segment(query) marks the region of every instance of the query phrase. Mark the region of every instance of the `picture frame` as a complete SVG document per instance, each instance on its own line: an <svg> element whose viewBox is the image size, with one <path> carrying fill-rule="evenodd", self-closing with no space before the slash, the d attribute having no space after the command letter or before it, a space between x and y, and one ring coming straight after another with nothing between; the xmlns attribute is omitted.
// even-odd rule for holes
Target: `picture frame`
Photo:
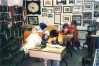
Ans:
<svg viewBox="0 0 99 66"><path fill-rule="evenodd" d="M92 3L84 3L84 10L92 10Z"/></svg>
<svg viewBox="0 0 99 66"><path fill-rule="evenodd" d="M75 4L83 4L83 0L75 0Z"/></svg>
<svg viewBox="0 0 99 66"><path fill-rule="evenodd" d="M93 25L92 24L92 20L83 20L83 26L85 27Z"/></svg>
<svg viewBox="0 0 99 66"><path fill-rule="evenodd" d="M54 6L54 13L62 13L62 6Z"/></svg>
<svg viewBox="0 0 99 66"><path fill-rule="evenodd" d="M99 2L99 0L94 0L94 2L97 2L95 3Z"/></svg>
<svg viewBox="0 0 99 66"><path fill-rule="evenodd" d="M94 11L94 17L98 17L99 13L99 11Z"/></svg>
<svg viewBox="0 0 99 66"><path fill-rule="evenodd" d="M53 7L53 0L43 0L43 7Z"/></svg>
<svg viewBox="0 0 99 66"><path fill-rule="evenodd" d="M63 22L71 22L71 15L63 15Z"/></svg>
<svg viewBox="0 0 99 66"><path fill-rule="evenodd" d="M63 6L63 13L71 13L71 6Z"/></svg>
<svg viewBox="0 0 99 66"><path fill-rule="evenodd" d="M60 24L61 22L61 14L54 14L54 24Z"/></svg>
<svg viewBox="0 0 99 66"><path fill-rule="evenodd" d="M53 9L47 9L47 13L53 13Z"/></svg>
<svg viewBox="0 0 99 66"><path fill-rule="evenodd" d="M58 5L62 5L66 4L66 0L56 0L56 4Z"/></svg>
<svg viewBox="0 0 99 66"><path fill-rule="evenodd" d="M28 16L28 22L29 24L38 25L39 24L38 17L39 16Z"/></svg>
<svg viewBox="0 0 99 66"><path fill-rule="evenodd" d="M91 19L92 17L92 12L83 12L83 19Z"/></svg>
<svg viewBox="0 0 99 66"><path fill-rule="evenodd" d="M75 0L69 0L69 4L75 4Z"/></svg>
<svg viewBox="0 0 99 66"><path fill-rule="evenodd" d="M47 25L52 25L52 20L53 19L43 18L43 22Z"/></svg>
<svg viewBox="0 0 99 66"><path fill-rule="evenodd" d="M42 13L42 17L47 17L47 13Z"/></svg>
<svg viewBox="0 0 99 66"><path fill-rule="evenodd" d="M42 8L42 12L47 12L47 8Z"/></svg>
<svg viewBox="0 0 99 66"><path fill-rule="evenodd" d="M48 14L48 18L53 18L53 14Z"/></svg>
<svg viewBox="0 0 99 66"><path fill-rule="evenodd" d="M84 2L92 2L94 0L84 0Z"/></svg>
<svg viewBox="0 0 99 66"><path fill-rule="evenodd" d="M72 20L75 20L77 22L77 26L81 26L82 20L82 16L80 15L72 15Z"/></svg>
<svg viewBox="0 0 99 66"><path fill-rule="evenodd" d="M99 10L99 3L94 3L94 10Z"/></svg>

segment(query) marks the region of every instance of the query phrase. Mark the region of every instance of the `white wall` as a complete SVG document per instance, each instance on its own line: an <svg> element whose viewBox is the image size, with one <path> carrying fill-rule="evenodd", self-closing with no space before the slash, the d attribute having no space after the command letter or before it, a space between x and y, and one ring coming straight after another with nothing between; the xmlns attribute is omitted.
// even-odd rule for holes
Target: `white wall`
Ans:
<svg viewBox="0 0 99 66"><path fill-rule="evenodd" d="M53 18L42 17L42 8L44 8L51 9L49 8L53 9L53 7L43 7L43 0L39 0L41 1L41 15L37 15L36 13L36 15L32 15L32 14L26 16L38 16L39 20L39 23L44 22L44 19L46 19L46 22L44 23L54 25L59 25L59 30L60 28L60 24L54 24L54 12L51 14L53 14ZM84 10L81 12L92 12L92 19L90 20L94 20L97 19L93 17L94 13L94 2L84 2L84 0L83 0L83 4L79 4L82 5L84 5L84 3L92 3L92 10ZM80 5L78 4L72 4L74 5L69 4L69 0L65 0L67 1L67 4L65 5L56 5L56 0L53 0L53 6L67 6ZM87 28L88 27L84 27L83 24L83 19L81 25L82 26L78 26L76 27L80 30L86 30ZM61 23L64 24L66 22L63 22L62 17L63 14L67 14L65 15L70 14L72 16L74 14L70 13L63 13L63 9L62 7L61 19ZM51 19L52 23L46 23L50 21ZM69 22L68 22L69 24L71 23ZM30 1L32 0L27 0ZM82 14L81 15L83 18ZM35 0L35 1L36 1L37 0ZM72 19L72 18L71 17L71 19ZM49 21L47 21L47 20L48 20Z"/></svg>

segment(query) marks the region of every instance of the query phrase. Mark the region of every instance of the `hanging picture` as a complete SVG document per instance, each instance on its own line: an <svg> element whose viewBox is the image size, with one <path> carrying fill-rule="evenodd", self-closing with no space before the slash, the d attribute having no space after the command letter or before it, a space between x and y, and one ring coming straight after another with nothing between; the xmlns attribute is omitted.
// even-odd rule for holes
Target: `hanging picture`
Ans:
<svg viewBox="0 0 99 66"><path fill-rule="evenodd" d="M42 8L42 12L47 12L47 8Z"/></svg>
<svg viewBox="0 0 99 66"><path fill-rule="evenodd" d="M29 24L38 25L39 24L38 17L39 16L28 16L28 22Z"/></svg>
<svg viewBox="0 0 99 66"><path fill-rule="evenodd" d="M94 8L95 10L99 10L99 3L94 3Z"/></svg>
<svg viewBox="0 0 99 66"><path fill-rule="evenodd" d="M94 2L97 2L95 3L99 2L99 0L94 0Z"/></svg>
<svg viewBox="0 0 99 66"><path fill-rule="evenodd" d="M63 6L63 13L71 13L71 6Z"/></svg>
<svg viewBox="0 0 99 66"><path fill-rule="evenodd" d="M75 4L83 4L83 0L75 0Z"/></svg>
<svg viewBox="0 0 99 66"><path fill-rule="evenodd" d="M92 17L92 12L83 12L83 19L91 19Z"/></svg>
<svg viewBox="0 0 99 66"><path fill-rule="evenodd" d="M92 24L92 20L83 20L83 26L85 27L93 25Z"/></svg>
<svg viewBox="0 0 99 66"><path fill-rule="evenodd" d="M53 0L43 0L43 6L46 7L52 7L53 5Z"/></svg>
<svg viewBox="0 0 99 66"><path fill-rule="evenodd" d="M69 0L69 4L75 4L75 0Z"/></svg>
<svg viewBox="0 0 99 66"><path fill-rule="evenodd" d="M98 17L99 15L99 11L94 11L94 17Z"/></svg>
<svg viewBox="0 0 99 66"><path fill-rule="evenodd" d="M63 22L71 22L71 15L63 15Z"/></svg>
<svg viewBox="0 0 99 66"><path fill-rule="evenodd" d="M52 13L53 11L53 9L47 9L47 13Z"/></svg>
<svg viewBox="0 0 99 66"><path fill-rule="evenodd" d="M92 2L94 0L84 0L84 2Z"/></svg>
<svg viewBox="0 0 99 66"><path fill-rule="evenodd" d="M48 18L52 18L53 16L53 14L48 14Z"/></svg>
<svg viewBox="0 0 99 66"><path fill-rule="evenodd" d="M54 13L61 13L62 11L62 6L54 6Z"/></svg>
<svg viewBox="0 0 99 66"><path fill-rule="evenodd" d="M84 10L92 10L92 3L84 3Z"/></svg>
<svg viewBox="0 0 99 66"><path fill-rule="evenodd" d="M42 13L42 17L47 17L47 13Z"/></svg>
<svg viewBox="0 0 99 66"><path fill-rule="evenodd" d="M75 5L74 7L73 5L72 13L75 14L82 14L82 8L83 10L82 5Z"/></svg>
<svg viewBox="0 0 99 66"><path fill-rule="evenodd" d="M61 22L61 14L54 14L54 24L60 24Z"/></svg>
<svg viewBox="0 0 99 66"><path fill-rule="evenodd" d="M61 5L66 4L66 0L56 0L56 4L59 5Z"/></svg>

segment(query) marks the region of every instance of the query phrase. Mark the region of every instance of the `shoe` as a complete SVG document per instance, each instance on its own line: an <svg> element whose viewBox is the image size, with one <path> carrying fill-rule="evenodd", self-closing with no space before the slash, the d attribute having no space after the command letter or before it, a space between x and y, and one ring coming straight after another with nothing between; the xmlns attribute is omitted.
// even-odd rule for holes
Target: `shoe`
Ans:
<svg viewBox="0 0 99 66"><path fill-rule="evenodd" d="M77 50L76 46L75 48L74 46L74 50Z"/></svg>
<svg viewBox="0 0 99 66"><path fill-rule="evenodd" d="M82 49L82 47L79 47L79 49Z"/></svg>

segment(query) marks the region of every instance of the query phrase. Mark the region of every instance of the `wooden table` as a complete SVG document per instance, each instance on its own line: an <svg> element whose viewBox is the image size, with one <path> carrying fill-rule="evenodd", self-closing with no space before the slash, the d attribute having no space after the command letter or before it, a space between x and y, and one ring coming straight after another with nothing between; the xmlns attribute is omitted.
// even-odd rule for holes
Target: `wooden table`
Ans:
<svg viewBox="0 0 99 66"><path fill-rule="evenodd" d="M44 47L46 48L40 49L30 49L29 52L30 57L43 58L45 60L45 64L44 62L45 66L47 66L47 59L53 60L57 60L61 61L63 58L65 54L66 56L66 47L56 48Z"/></svg>

